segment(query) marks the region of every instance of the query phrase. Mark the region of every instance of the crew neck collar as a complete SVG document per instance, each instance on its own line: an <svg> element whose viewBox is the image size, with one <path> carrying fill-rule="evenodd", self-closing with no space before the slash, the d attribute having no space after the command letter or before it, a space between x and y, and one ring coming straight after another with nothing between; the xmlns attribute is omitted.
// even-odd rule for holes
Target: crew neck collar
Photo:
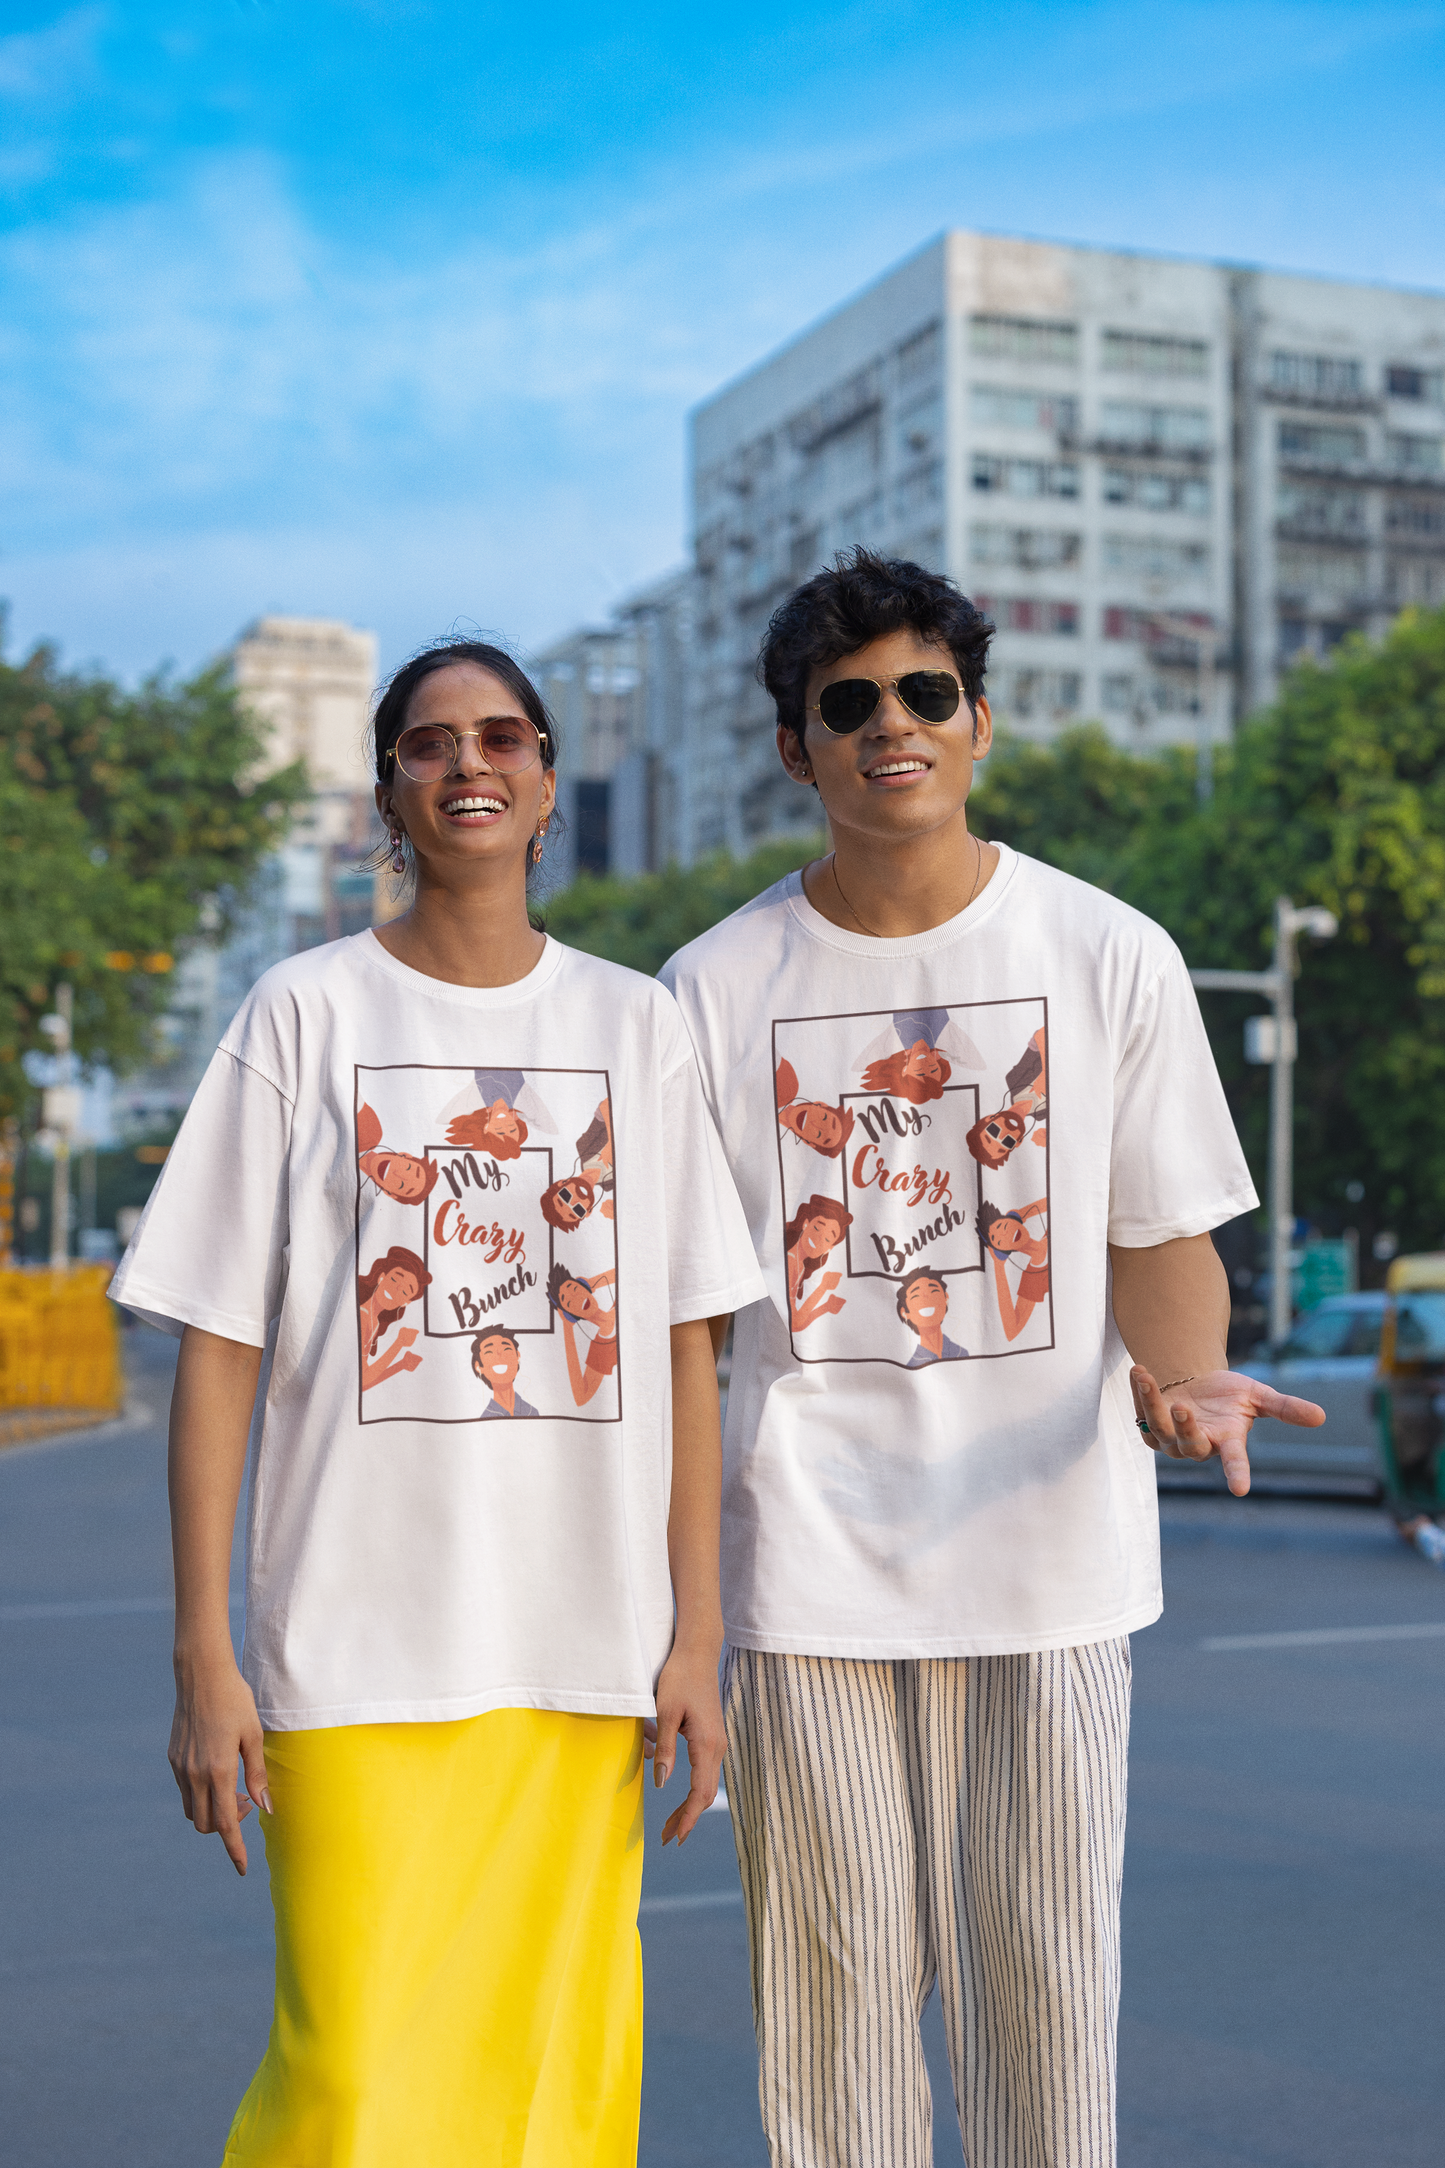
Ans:
<svg viewBox="0 0 1445 2168"><path fill-rule="evenodd" d="M378 940L374 928L355 936L362 960L417 995L475 1011L513 1008L531 1001L552 980L567 950L553 938L544 934L545 947L536 965L521 979L499 987L466 987L418 971L394 958Z"/></svg>
<svg viewBox="0 0 1445 2168"><path fill-rule="evenodd" d="M1000 860L988 885L962 912L921 933L897 938L868 936L837 927L811 904L804 891L801 869L787 876L785 898L795 919L807 934L825 945L852 956L890 960L933 953L972 933L1000 904L1020 868L1019 855L1003 842L994 844Z"/></svg>

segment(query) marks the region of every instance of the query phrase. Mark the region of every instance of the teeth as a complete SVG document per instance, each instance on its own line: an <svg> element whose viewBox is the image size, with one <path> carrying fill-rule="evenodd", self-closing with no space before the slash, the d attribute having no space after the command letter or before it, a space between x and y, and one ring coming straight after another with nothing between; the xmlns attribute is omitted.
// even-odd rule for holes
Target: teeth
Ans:
<svg viewBox="0 0 1445 2168"><path fill-rule="evenodd" d="M506 810L503 802L489 797L471 797L448 801L445 810L450 814L469 812L494 811L501 812Z"/></svg>
<svg viewBox="0 0 1445 2168"><path fill-rule="evenodd" d="M916 772L926 772L928 764L918 760L905 760L876 766L866 771L870 778L892 774Z"/></svg>

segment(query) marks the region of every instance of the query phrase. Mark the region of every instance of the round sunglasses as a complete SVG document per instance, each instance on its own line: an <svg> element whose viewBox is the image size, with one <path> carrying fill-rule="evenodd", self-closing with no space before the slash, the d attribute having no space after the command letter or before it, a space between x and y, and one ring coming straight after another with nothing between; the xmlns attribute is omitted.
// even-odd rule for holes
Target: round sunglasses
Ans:
<svg viewBox="0 0 1445 2168"><path fill-rule="evenodd" d="M948 721L957 713L963 691L958 679L943 671L919 670L882 682L867 678L850 678L825 685L818 699L806 712L816 712L830 733L840 735L855 733L873 716L887 689L893 689L903 707L919 721L936 725Z"/></svg>
<svg viewBox="0 0 1445 2168"><path fill-rule="evenodd" d="M440 780L451 772L459 756L461 741L468 737L476 738L480 755L494 772L510 774L524 771L538 760L545 738L526 716L502 716L490 718L476 729L455 733L444 725L416 724L403 730L387 755L408 778L421 782Z"/></svg>

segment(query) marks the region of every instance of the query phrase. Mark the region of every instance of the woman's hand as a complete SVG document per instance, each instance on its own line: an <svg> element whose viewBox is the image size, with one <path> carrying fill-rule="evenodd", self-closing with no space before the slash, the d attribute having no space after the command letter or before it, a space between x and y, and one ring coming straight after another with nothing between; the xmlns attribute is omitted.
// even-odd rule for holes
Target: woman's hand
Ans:
<svg viewBox="0 0 1445 2168"><path fill-rule="evenodd" d="M198 1664L176 1659L177 1695L168 1756L181 1795L184 1812L199 1833L218 1833L239 1875L246 1875L247 1853L240 1825L255 1803L271 1814L262 1729L252 1692L241 1675L229 1646L224 1653ZM236 1791L238 1761L244 1765L246 1792Z"/></svg>
<svg viewBox="0 0 1445 2168"><path fill-rule="evenodd" d="M680 1846L717 1795L725 1738L719 1693L716 1651L695 1654L675 1647L661 1673L656 1691L657 1721L644 1724L644 1753L653 1760L654 1785L666 1785L675 1765L679 1733L688 1742L690 1785L686 1799L673 1812L664 1825L661 1841L665 1845L676 1835Z"/></svg>
<svg viewBox="0 0 1445 2168"><path fill-rule="evenodd" d="M1129 1373L1137 1417L1147 1421L1146 1444L1170 1458L1203 1461L1218 1454L1231 1492L1242 1497L1250 1487L1250 1470L1246 1441L1254 1419L1267 1417L1304 1427L1318 1427L1327 1420L1319 1405L1284 1393L1227 1367L1213 1370L1174 1387L1166 1397L1149 1371L1137 1364Z"/></svg>

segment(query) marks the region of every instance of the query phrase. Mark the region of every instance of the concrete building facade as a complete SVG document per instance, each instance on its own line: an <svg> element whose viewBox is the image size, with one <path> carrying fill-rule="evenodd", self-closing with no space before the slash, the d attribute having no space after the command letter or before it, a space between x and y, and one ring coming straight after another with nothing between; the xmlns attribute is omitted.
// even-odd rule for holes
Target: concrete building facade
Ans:
<svg viewBox="0 0 1445 2168"><path fill-rule="evenodd" d="M676 854L685 861L721 844L739 852L817 821L812 795L791 786L775 759L772 709L752 673L766 621L786 592L841 549L858 541L948 571L997 623L988 695L1005 727L1044 738L1085 717L1101 717L1117 740L1141 751L1179 740L1221 741L1241 714L1273 696L1280 670L1303 652L1323 654L1351 629L1379 633L1405 602L1445 600L1445 298L1223 266L952 231L695 411L691 445L694 549L685 786L679 791Z"/></svg>

